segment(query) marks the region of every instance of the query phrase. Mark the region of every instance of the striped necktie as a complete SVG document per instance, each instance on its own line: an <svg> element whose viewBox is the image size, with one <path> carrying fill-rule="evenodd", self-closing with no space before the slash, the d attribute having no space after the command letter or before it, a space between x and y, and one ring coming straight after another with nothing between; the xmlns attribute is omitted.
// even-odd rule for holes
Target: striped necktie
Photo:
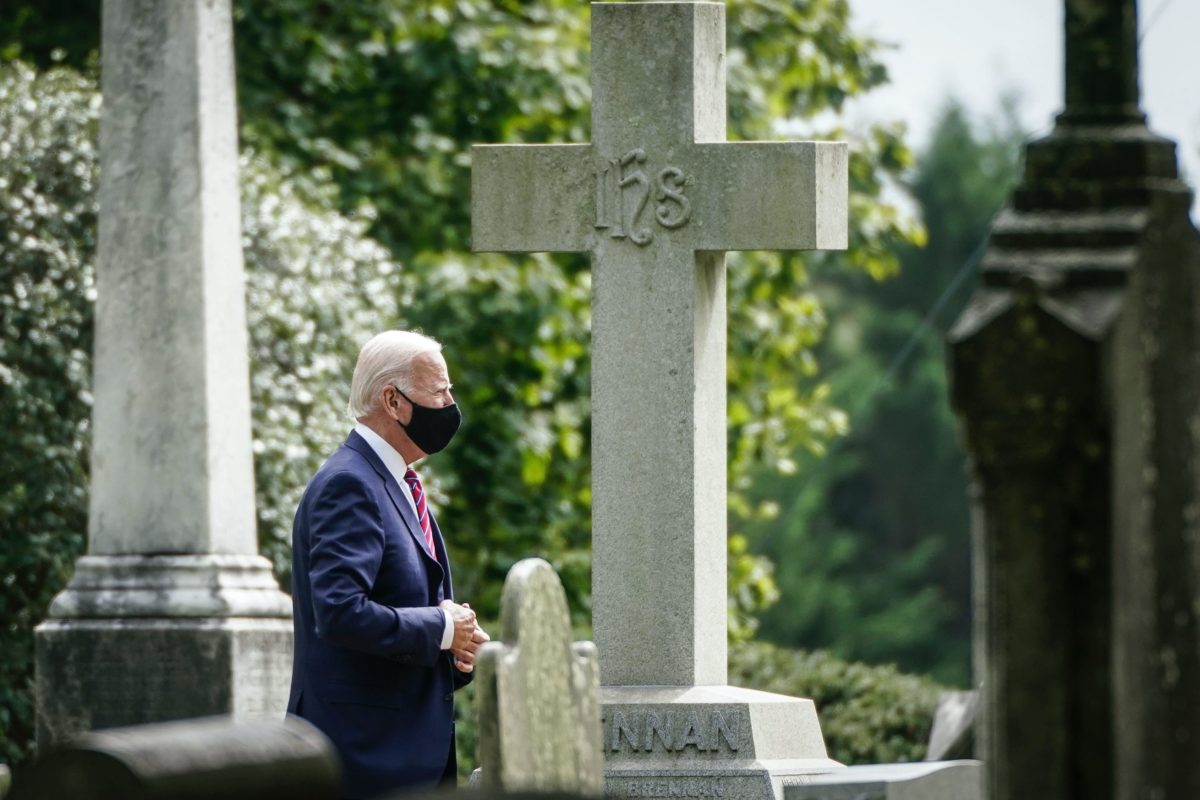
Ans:
<svg viewBox="0 0 1200 800"><path fill-rule="evenodd" d="M414 469L409 467L404 475L404 479L411 491L419 521L422 529L429 554L436 559L436 554L430 518L422 485Z"/></svg>

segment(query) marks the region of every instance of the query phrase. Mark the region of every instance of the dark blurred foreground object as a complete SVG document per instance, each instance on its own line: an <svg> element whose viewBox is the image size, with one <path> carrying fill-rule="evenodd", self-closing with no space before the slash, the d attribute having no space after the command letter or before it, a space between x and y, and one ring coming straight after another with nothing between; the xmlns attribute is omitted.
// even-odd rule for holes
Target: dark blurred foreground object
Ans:
<svg viewBox="0 0 1200 800"><path fill-rule="evenodd" d="M559 791L504 791L495 787L490 787L476 784L468 788L464 786L456 790L436 789L419 792L401 790L377 797L372 800L452 800L456 795L467 800L583 800L584 795Z"/></svg>
<svg viewBox="0 0 1200 800"><path fill-rule="evenodd" d="M1065 0L1065 108L1050 134L1027 145L1023 180L991 229L979 287L950 334L954 405L961 416L972 465L976 567L976 682L983 686L979 740L991 800L1121 800L1200 797L1200 504L1200 369L1200 237L1188 218L1193 195L1178 175L1174 143L1151 133L1139 105L1136 0Z"/></svg>
<svg viewBox="0 0 1200 800"><path fill-rule="evenodd" d="M227 717L204 718L92 732L51 753L17 776L12 800L268 800L337 800L339 788L339 767L332 745L318 730L303 720L291 717L276 721L235 721Z"/></svg>

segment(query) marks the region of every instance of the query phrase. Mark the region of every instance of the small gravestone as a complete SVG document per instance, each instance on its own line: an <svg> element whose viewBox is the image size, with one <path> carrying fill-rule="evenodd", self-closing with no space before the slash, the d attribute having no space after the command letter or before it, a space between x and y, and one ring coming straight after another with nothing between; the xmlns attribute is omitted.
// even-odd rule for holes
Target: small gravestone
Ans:
<svg viewBox="0 0 1200 800"><path fill-rule="evenodd" d="M851 767L834 773L801 778L785 786L784 800L983 800L983 770L979 761L949 761L936 763L888 764Z"/></svg>
<svg viewBox="0 0 1200 800"><path fill-rule="evenodd" d="M506 791L561 792L598 798L603 792L603 758L600 739L599 682L596 648L591 642L573 642L564 590L555 572L547 562L537 558L520 561L510 571L502 594L501 641L486 644L479 654L477 684L479 703L479 757L483 788Z"/></svg>
<svg viewBox="0 0 1200 800"><path fill-rule="evenodd" d="M979 701L979 691L950 691L941 693L935 711L925 761L972 758L975 750L975 725L978 719Z"/></svg>
<svg viewBox="0 0 1200 800"><path fill-rule="evenodd" d="M12 800L206 800L335 800L339 793L339 766L331 743L315 727L295 717L269 721L239 722L227 717L208 718L115 729L92 733L52 752L17 777Z"/></svg>

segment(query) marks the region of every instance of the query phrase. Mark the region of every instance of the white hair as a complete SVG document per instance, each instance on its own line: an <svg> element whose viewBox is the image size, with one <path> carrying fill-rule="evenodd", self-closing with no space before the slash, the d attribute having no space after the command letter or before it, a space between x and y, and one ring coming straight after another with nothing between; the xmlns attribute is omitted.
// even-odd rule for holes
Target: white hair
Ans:
<svg viewBox="0 0 1200 800"><path fill-rule="evenodd" d="M350 417L356 419L369 414L376 409L382 390L388 385L395 385L407 393L413 389L413 363L420 355L441 353L442 345L437 341L418 332L393 330L377 334L361 348L353 374L347 411Z"/></svg>

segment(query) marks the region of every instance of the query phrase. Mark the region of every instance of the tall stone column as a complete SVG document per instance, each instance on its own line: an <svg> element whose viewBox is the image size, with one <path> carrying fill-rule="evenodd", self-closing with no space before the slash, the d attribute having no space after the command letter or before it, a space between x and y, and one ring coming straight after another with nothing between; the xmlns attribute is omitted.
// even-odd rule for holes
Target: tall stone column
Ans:
<svg viewBox="0 0 1200 800"><path fill-rule="evenodd" d="M94 415L88 551L36 634L38 746L49 745L83 730L211 714L282 715L291 667L291 603L274 582L269 562L257 554L250 424L247 342L237 171L236 109L229 0L106 0L103 5L101 171L94 368Z"/></svg>
<svg viewBox="0 0 1200 800"><path fill-rule="evenodd" d="M1050 135L1027 145L1023 180L992 229L979 288L950 335L953 394L971 456L974 483L977 602L976 665L985 700L980 737L992 800L1052 797L1060 800L1200 797L1200 492L1197 432L1200 428L1200 285L1200 238L1188 218L1192 193L1179 179L1173 143L1150 133L1138 102L1136 0L1065 0L1065 107Z"/></svg>

